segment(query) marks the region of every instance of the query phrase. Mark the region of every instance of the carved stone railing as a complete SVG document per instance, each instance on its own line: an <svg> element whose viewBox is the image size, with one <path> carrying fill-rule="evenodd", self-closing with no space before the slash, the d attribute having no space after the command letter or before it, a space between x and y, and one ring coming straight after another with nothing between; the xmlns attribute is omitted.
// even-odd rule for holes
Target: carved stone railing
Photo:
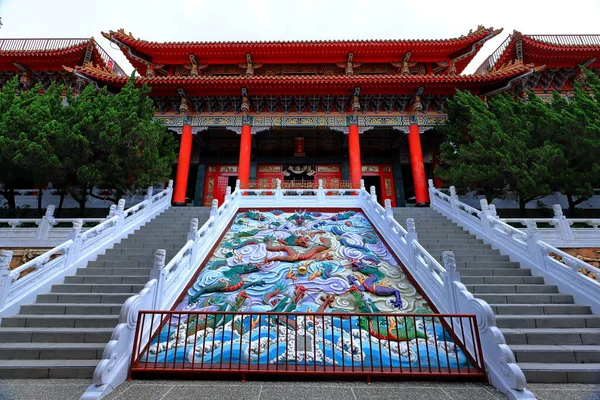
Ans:
<svg viewBox="0 0 600 400"><path fill-rule="evenodd" d="M9 248L15 247L28 248L33 248L54 247L63 243L71 236L77 221L82 221L84 226L80 229L87 230L91 227L85 227L85 225L98 224L107 218L54 218L55 206L49 205L46 210L45 214L42 218L34 219L20 219L16 218L8 219L0 219L0 247Z"/></svg>
<svg viewBox="0 0 600 400"><path fill-rule="evenodd" d="M198 230L198 219L192 219L187 243L165 267L165 250L157 250L150 281L140 293L131 297L122 309L119 322L94 374L94 382L82 396L83 400L99 399L125 381L130 363L138 313L142 310L170 310L179 296L218 241L239 209L284 207L301 208L361 208L433 303L440 313L475 314L480 331L487 371L494 386L511 398L520 399L535 398L525 387L525 379L501 333L495 325L494 315L487 303L472 296L460 282L451 253L445 255L446 263L445 268L419 244L412 219L407 220L407 231L394 219L390 201L386 199L386 209L378 204L374 186L368 193L361 182L361 189L325 189L321 183L316 190L282 189L279 181L275 188L259 189L240 189L238 181L235 192L227 188L224 202L219 208L217 200L213 200L209 220ZM157 328L156 324L147 324L144 332L137 332L137 338L149 337L147 330ZM457 332L460 338L469 344L473 337ZM337 195L331 196L332 190Z"/></svg>
<svg viewBox="0 0 600 400"><path fill-rule="evenodd" d="M543 276L548 283L557 285L560 291L571 294L575 297L576 302L591 306L595 313L600 313L600 269L576 258L562 251L545 241L538 228L535 220L524 220L526 230L518 229L509 225L498 217L494 206L487 204L486 200L481 200L481 210L474 209L459 201L454 186L450 188L450 195L445 194L433 187L433 183L430 179L429 186L431 206L497 249L503 254L507 255L514 261L520 262L523 267L532 269L535 273ZM565 229L569 221L562 217L557 219L558 230Z"/></svg>
<svg viewBox="0 0 600 400"><path fill-rule="evenodd" d="M125 200L120 200L117 206L112 208L108 218L98 225L86 231L82 231L83 219L75 220L68 240L15 269L10 270L9 266L10 260L0 264L0 318L17 313L21 304L34 301L37 294L41 292L50 290L51 286L62 281L64 276L78 268L84 266L101 252L113 245L169 207L172 193L172 181L168 188L154 195L150 188L144 201L125 211ZM4 252L4 260L8 259L8 253L12 259L12 252Z"/></svg>
<svg viewBox="0 0 600 400"><path fill-rule="evenodd" d="M545 227L538 226L538 230L541 238L547 243L560 248L577 248L600 247L600 219L580 219L566 218L560 205L556 204L552 208L554 212L554 218L531 218L527 219L521 218L500 218L503 222L514 225L518 224L523 226L518 229L525 230L527 226L532 221Z"/></svg>

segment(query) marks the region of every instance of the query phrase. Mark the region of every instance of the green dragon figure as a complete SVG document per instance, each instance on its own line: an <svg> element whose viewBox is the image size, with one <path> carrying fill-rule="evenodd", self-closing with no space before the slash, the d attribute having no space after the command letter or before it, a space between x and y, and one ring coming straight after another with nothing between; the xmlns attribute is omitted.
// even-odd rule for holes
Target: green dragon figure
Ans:
<svg viewBox="0 0 600 400"><path fill-rule="evenodd" d="M187 336L193 335L197 332L205 329L209 327L214 329L220 325L228 323L233 317L233 315L227 314L194 314L189 318L187 325ZM249 296L242 289L235 297L233 305L224 300L217 311L222 312L226 311L231 312L236 312L240 310Z"/></svg>
<svg viewBox="0 0 600 400"><path fill-rule="evenodd" d="M245 278L241 276L260 271L260 268L255 264L248 264L232 267L223 273L224 277L218 281L210 285L205 286L195 293L193 294L189 293L189 303L195 303L198 301L199 297L206 293L225 292L232 292L241 289L245 289L252 286L260 286L265 284L265 282L261 280L256 282L245 282Z"/></svg>
<svg viewBox="0 0 600 400"><path fill-rule="evenodd" d="M259 239L252 238L244 241L242 238L247 237L251 237L255 235L259 232L259 229L253 229L251 230L238 232L234 234L231 242L223 242L222 247L230 249L238 249L245 246L252 244L259 244Z"/></svg>

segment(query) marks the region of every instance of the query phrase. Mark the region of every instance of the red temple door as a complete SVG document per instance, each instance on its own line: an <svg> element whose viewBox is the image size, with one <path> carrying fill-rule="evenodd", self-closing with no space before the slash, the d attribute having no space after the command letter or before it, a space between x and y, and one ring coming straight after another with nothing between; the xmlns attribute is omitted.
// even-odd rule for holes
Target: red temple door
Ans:
<svg viewBox="0 0 600 400"><path fill-rule="evenodd" d="M365 182L365 186L368 192L371 186L375 186L377 194L378 201L382 205L384 205L386 199L390 199L392 207L396 207L395 188L391 164L370 164L362 166L362 175Z"/></svg>
<svg viewBox="0 0 600 400"><path fill-rule="evenodd" d="M259 188L276 188L276 180L279 179L283 182L282 165L274 164L264 164L262 165L258 165L257 170L257 181Z"/></svg>
<svg viewBox="0 0 600 400"><path fill-rule="evenodd" d="M315 185L318 186L318 182L320 179L323 180L323 184L324 188L329 189L335 189L340 188L341 174L341 165L337 164L326 164L322 165L316 165L315 181Z"/></svg>
<svg viewBox="0 0 600 400"><path fill-rule="evenodd" d="M207 170L205 184L204 199L203 204L206 206L211 206L213 198L219 200L219 205L223 203L227 185L228 186L232 186L233 191L237 177L237 165L218 165L212 164L207 166Z"/></svg>

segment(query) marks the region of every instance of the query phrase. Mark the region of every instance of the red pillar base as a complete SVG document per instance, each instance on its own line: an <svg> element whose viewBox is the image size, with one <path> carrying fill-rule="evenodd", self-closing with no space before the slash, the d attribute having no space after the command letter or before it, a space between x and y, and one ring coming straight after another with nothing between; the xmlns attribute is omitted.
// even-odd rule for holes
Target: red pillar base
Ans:
<svg viewBox="0 0 600 400"><path fill-rule="evenodd" d="M417 207L424 207L428 206L429 200L427 185L427 181L424 168L423 158L419 133L419 129L417 124L413 124L409 126L409 133L408 138L414 187L415 188L416 204Z"/></svg>
<svg viewBox="0 0 600 400"><path fill-rule="evenodd" d="M186 196L188 179L193 139L191 125L183 125L182 134L179 152L173 199L173 206L186 206Z"/></svg>

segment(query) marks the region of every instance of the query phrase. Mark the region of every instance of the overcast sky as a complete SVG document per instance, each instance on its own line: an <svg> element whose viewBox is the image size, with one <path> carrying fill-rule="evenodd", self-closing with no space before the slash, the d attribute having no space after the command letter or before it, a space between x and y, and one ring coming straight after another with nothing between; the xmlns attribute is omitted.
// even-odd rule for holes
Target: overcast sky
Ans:
<svg viewBox="0 0 600 400"><path fill-rule="evenodd" d="M102 37L100 32L122 28L140 38L158 41L281 40L344 39L428 39L458 37L481 24L487 27L504 28L504 32L498 37L488 42L466 71L472 71L515 29L525 33L600 33L600 0L422 0L226 0L0 0L0 16L4 25L0 28L0 38L51 37L95 37L127 72L132 68L116 47Z"/></svg>

